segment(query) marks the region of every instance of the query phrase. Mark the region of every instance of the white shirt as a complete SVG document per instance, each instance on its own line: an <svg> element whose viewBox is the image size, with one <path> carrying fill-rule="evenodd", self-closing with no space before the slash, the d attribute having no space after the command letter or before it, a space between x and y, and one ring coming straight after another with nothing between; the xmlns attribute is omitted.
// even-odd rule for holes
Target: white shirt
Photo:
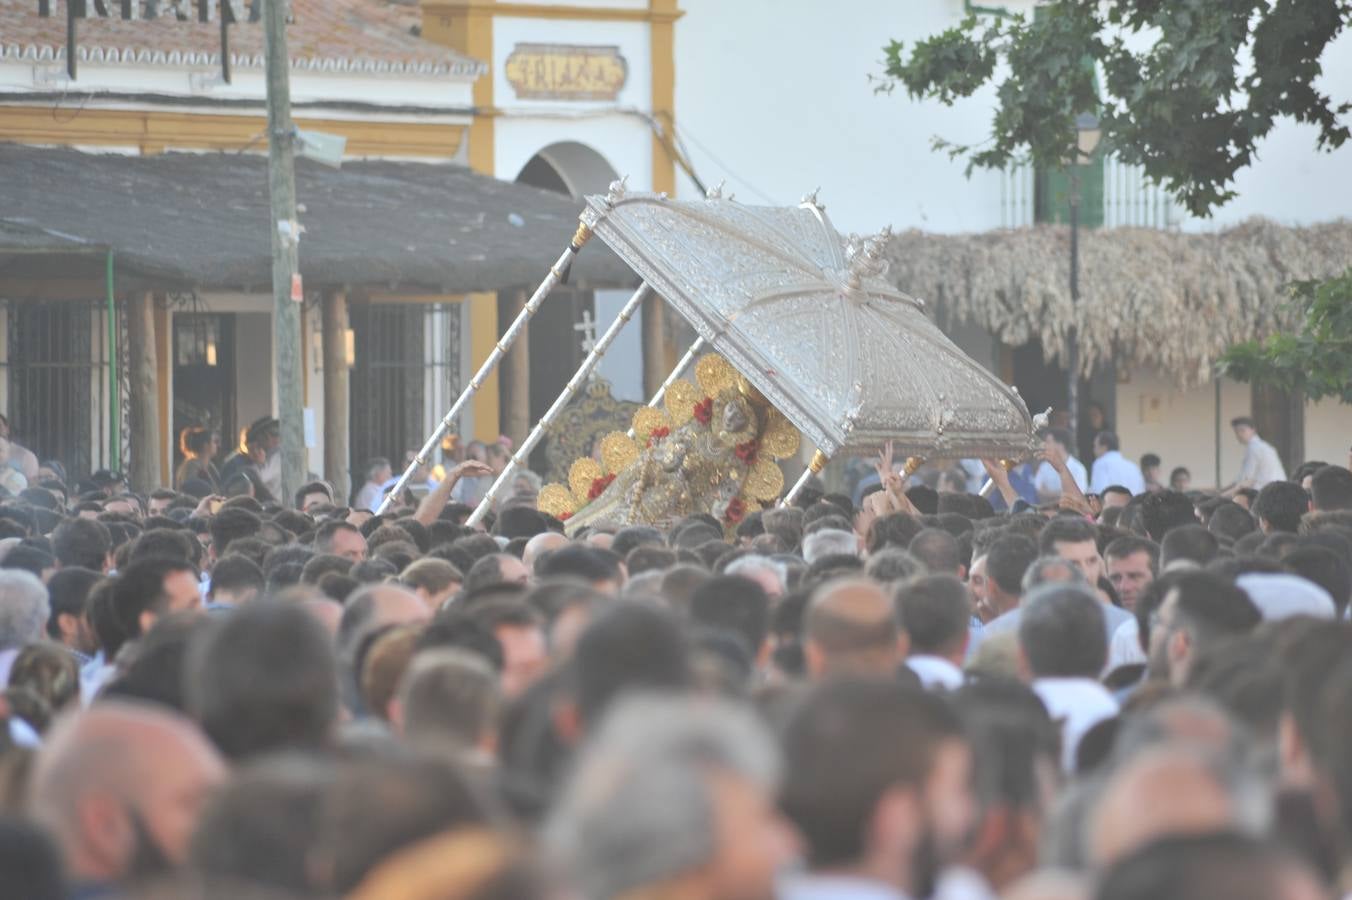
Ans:
<svg viewBox="0 0 1352 900"><path fill-rule="evenodd" d="M1255 434L1246 446L1238 482L1250 482L1253 489L1260 489L1271 482L1285 480L1287 476L1278 454L1275 448Z"/></svg>
<svg viewBox="0 0 1352 900"><path fill-rule="evenodd" d="M1127 488L1134 495L1144 493L1145 489L1144 479L1140 469L1137 465L1126 458L1118 451L1113 450L1105 453L1093 462L1090 485L1092 492L1101 494L1107 488L1115 485Z"/></svg>
<svg viewBox="0 0 1352 900"><path fill-rule="evenodd" d="M1122 622L1112 635L1109 646L1108 671L1126 665L1145 663L1149 660L1139 644L1139 625L1134 617L1129 620Z"/></svg>
<svg viewBox="0 0 1352 900"><path fill-rule="evenodd" d="M816 874L790 875L780 881L776 894L779 900L906 900L905 896L893 887L882 882L855 876Z"/></svg>
<svg viewBox="0 0 1352 900"><path fill-rule="evenodd" d="M906 664L919 678L923 686L928 690L956 690L962 686L964 679L963 671L947 659L927 654L920 654L907 657Z"/></svg>
<svg viewBox="0 0 1352 900"><path fill-rule="evenodd" d="M1039 495L1054 495L1059 497L1061 493L1061 479L1055 468L1048 462L1044 461L1039 465L1034 477L1034 485ZM1082 492L1088 491L1088 477L1084 465L1074 457L1069 457L1067 461L1067 467L1070 471L1075 482Z"/></svg>
<svg viewBox="0 0 1352 900"><path fill-rule="evenodd" d="M1073 774L1078 746L1085 734L1101 721L1117 715L1119 708L1117 701L1099 682L1088 678L1040 678L1033 681L1032 687L1047 708L1052 719L1059 724L1062 735L1062 763L1064 771Z"/></svg>

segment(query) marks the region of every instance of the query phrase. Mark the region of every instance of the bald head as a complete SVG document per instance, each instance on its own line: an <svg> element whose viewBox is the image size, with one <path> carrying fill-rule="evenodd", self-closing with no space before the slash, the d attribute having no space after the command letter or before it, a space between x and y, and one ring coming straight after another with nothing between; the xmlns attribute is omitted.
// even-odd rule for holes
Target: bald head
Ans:
<svg viewBox="0 0 1352 900"><path fill-rule="evenodd" d="M816 678L838 675L893 677L905 655L904 636L896 617L894 604L880 586L868 580L839 580L822 585L813 595L804 622L805 653L809 671Z"/></svg>
<svg viewBox="0 0 1352 900"><path fill-rule="evenodd" d="M62 721L52 730L35 763L31 786L32 814L51 830L61 846L73 881L115 882L130 874L135 864L158 858L168 864L182 864L201 804L209 792L225 778L225 767L216 751L192 723L157 708L103 701L87 711Z"/></svg>
<svg viewBox="0 0 1352 900"><path fill-rule="evenodd" d="M373 629L389 625L415 624L429 621L433 614L425 602L411 591L394 585L376 584L365 587L353 594L344 607L338 630L339 649L344 652L351 652L364 634Z"/></svg>
<svg viewBox="0 0 1352 900"><path fill-rule="evenodd" d="M558 549L570 543L569 539L561 533L550 531L546 531L533 536L525 546L522 560L527 570L533 573L536 560L545 553Z"/></svg>
<svg viewBox="0 0 1352 900"><path fill-rule="evenodd" d="M1090 819L1088 836L1090 857L1095 866L1108 867L1142 847L1162 838L1242 829L1244 812L1216 767L1198 753L1176 747L1162 747L1142 753L1121 768L1108 782Z"/></svg>

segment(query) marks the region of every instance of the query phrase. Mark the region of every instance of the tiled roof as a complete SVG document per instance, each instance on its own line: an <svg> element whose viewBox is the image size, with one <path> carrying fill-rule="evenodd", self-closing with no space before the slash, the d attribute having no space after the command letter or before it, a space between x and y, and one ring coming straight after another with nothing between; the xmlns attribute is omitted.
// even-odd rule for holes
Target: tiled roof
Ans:
<svg viewBox="0 0 1352 900"><path fill-rule="evenodd" d="M475 77L487 71L482 63L418 37L414 32L419 20L418 6L387 0L292 0L294 23L288 27L288 47L294 69L338 73ZM79 61L104 64L219 67L219 23L181 20L163 14L157 19L122 20L117 14L118 3L108 3L114 13L105 19L92 13L77 23ZM0 0L0 60L65 61L65 3L53 3L53 16L40 18L36 0ZM264 68L264 40L262 24L244 21L230 27L231 64L233 68Z"/></svg>

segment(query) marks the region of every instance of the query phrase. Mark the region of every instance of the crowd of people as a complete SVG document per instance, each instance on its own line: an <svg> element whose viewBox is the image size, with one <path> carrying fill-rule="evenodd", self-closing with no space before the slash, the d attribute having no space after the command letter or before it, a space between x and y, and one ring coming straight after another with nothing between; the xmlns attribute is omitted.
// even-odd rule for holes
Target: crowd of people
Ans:
<svg viewBox="0 0 1352 900"><path fill-rule="evenodd" d="M886 454L856 498L811 484L792 505L750 512L734 527L699 515L657 526L578 530L535 510L527 489L501 500L480 530L466 526L465 484L481 492L496 468L470 457L376 516L370 490L355 504L319 480L282 499L267 484L269 426L264 422L218 470L211 435L193 434L176 488L135 494L111 474L75 488L49 466L0 508L0 897L40 900L99 897L258 900L453 900L562 897L595 900L986 898L1314 900L1352 892L1352 470L1313 462L1286 476L1262 448L1226 491L1175 491L1124 458L1111 432L1096 435L1093 471L1072 464L1071 434L1052 431L1022 490L1002 464L980 463L994 494L907 482ZM394 477L388 462L365 473L370 486ZM1252 422L1237 419L1235 435L1251 444Z"/></svg>

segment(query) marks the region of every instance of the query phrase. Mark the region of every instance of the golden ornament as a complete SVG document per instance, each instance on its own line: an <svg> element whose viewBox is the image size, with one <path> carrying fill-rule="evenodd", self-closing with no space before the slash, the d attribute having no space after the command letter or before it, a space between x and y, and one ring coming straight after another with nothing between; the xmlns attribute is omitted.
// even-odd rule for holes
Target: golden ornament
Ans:
<svg viewBox="0 0 1352 900"><path fill-rule="evenodd" d="M593 482L604 475L601 465L597 460L589 457L583 457L575 461L569 471L569 486L575 499L580 507L590 501L589 495Z"/></svg>
<svg viewBox="0 0 1352 900"><path fill-rule="evenodd" d="M693 407L700 402L703 396L695 385L687 381L677 380L668 389L664 398L664 406L672 421L674 427L678 427L688 422L693 416Z"/></svg>
<svg viewBox="0 0 1352 900"><path fill-rule="evenodd" d="M606 474L617 474L638 459L640 452L639 448L633 439L623 432L615 431L605 436L600 443L600 455Z"/></svg>
<svg viewBox="0 0 1352 900"><path fill-rule="evenodd" d="M729 362L721 355L710 353L702 357L695 366L696 378L705 395L716 397L726 389L735 387L738 374Z"/></svg>
<svg viewBox="0 0 1352 900"><path fill-rule="evenodd" d="M771 409L766 427L761 439L760 451L775 459L783 459L791 457L797 453L801 442L800 432L789 420L776 410Z"/></svg>
<svg viewBox="0 0 1352 900"><path fill-rule="evenodd" d="M737 390L752 403L760 407L768 406L768 401L762 393L744 376L738 373L735 380Z"/></svg>
<svg viewBox="0 0 1352 900"><path fill-rule="evenodd" d="M776 462L763 458L757 460L748 473L743 486L743 493L750 498L763 501L771 501L777 498L784 488L784 475Z"/></svg>
<svg viewBox="0 0 1352 900"><path fill-rule="evenodd" d="M664 411L658 408L645 406L636 411L633 417L632 423L635 439L641 444L646 444L655 429L661 428L672 429L672 418Z"/></svg>
<svg viewBox="0 0 1352 900"><path fill-rule="evenodd" d="M568 488L561 484L551 483L543 487L540 491L537 498L537 509L543 513L560 519L575 512L577 508L575 498Z"/></svg>

